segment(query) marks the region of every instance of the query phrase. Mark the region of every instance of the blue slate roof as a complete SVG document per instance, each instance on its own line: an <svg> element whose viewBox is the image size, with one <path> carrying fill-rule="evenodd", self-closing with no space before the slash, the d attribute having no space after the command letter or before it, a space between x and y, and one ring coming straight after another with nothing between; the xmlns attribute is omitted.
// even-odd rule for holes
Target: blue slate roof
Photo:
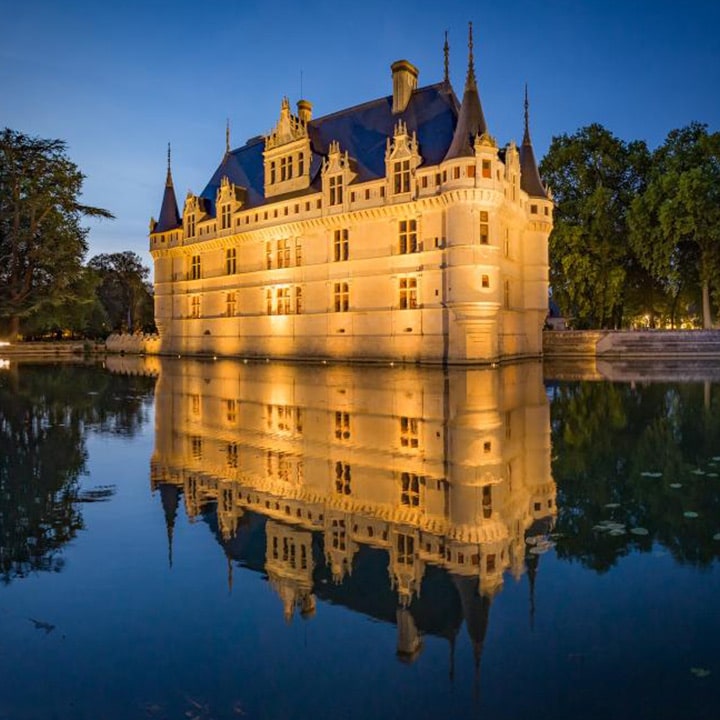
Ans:
<svg viewBox="0 0 720 720"><path fill-rule="evenodd" d="M387 139L393 137L394 129L399 119L405 123L410 134L415 132L424 164L437 165L443 160L452 141L459 112L459 104L450 85L442 82L415 90L404 112L393 115L391 95L312 120L307 124L313 155L311 163L311 187L302 193L317 192L320 186L320 168L332 141L338 141L342 152L347 151L358 175L356 183L385 177L385 152ZM227 154L200 195L211 203L213 215L216 194L223 176L247 190L246 207L260 206L265 202L263 157L264 139L260 136ZM273 196L273 202L283 197Z"/></svg>
<svg viewBox="0 0 720 720"><path fill-rule="evenodd" d="M167 176L159 218L153 228L153 232L163 232L181 227L182 224L175 195L170 169L168 168Z"/></svg>

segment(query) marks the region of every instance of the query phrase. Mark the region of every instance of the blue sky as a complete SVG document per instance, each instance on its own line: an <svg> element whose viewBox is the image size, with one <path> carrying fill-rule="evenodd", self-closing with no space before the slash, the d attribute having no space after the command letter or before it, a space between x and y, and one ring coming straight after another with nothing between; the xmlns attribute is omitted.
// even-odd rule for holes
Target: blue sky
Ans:
<svg viewBox="0 0 720 720"><path fill-rule="evenodd" d="M226 119L230 121L233 148L274 126L284 94L295 104L302 90L316 117L391 93L390 63L405 57L419 68L421 86L443 79L443 32L449 30L451 50L451 81L461 97L467 63L467 21L474 23L476 70L484 110L491 132L501 144L522 138L524 82L530 87L532 137L539 158L546 152L552 137L598 121L624 140L645 139L652 148L661 143L668 131L696 120L720 130L720 1L610 0L572 0L463 2L387 1L354 2L225 0L219 3L126 0L122 3L38 0L3 12L3 41L0 45L0 124L33 135L65 139L70 157L86 175L83 202L108 208L118 219L91 224L89 255L133 249L151 264L146 250L149 217L159 212L165 173L167 142L173 143L173 176L180 207L188 190L200 192L223 157Z"/></svg>

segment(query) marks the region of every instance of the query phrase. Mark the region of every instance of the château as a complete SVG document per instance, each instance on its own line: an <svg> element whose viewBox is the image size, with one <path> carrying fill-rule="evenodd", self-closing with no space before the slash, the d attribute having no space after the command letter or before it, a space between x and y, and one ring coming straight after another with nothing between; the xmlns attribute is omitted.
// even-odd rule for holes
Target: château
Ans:
<svg viewBox="0 0 720 720"><path fill-rule="evenodd" d="M552 227L552 198L539 176L529 132L526 91L524 136L519 149L514 142L499 146L486 124L475 75L471 26L465 88L460 102L450 84L447 38L443 81L419 87L417 67L403 59L392 64L392 94L314 119L311 101L300 99L293 110L285 97L275 125L267 135L252 138L233 150L227 130L224 158L200 194L189 193L179 214L168 155L167 177L160 214L150 225L150 250L154 260L155 314L161 353L206 354L252 358L379 360L438 363L482 363L540 355L548 301L548 237Z"/></svg>

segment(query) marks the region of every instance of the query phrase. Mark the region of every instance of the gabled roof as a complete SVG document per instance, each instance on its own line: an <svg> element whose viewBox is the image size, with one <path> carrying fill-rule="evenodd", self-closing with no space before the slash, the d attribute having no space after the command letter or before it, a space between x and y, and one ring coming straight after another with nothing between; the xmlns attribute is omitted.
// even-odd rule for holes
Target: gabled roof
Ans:
<svg viewBox="0 0 720 720"><path fill-rule="evenodd" d="M319 175L323 158L327 156L330 143L338 140L342 152L347 152L352 160L360 182L385 177L385 154L387 138L392 138L395 126L400 119L407 125L408 134L416 133L420 152L424 163L434 165L442 161L452 140L458 114L457 98L447 84L442 82L415 90L404 112L393 115L391 95L312 120L307 124L313 155L311 162L311 188L305 192L316 192L319 187ZM263 162L264 138L252 138L246 145L227 153L200 196L214 204L222 176L227 176L230 181L247 189L246 207L258 206L264 203L264 169ZM273 201L280 200L283 196L274 196Z"/></svg>
<svg viewBox="0 0 720 720"><path fill-rule="evenodd" d="M181 227L182 225L174 190L170 166L170 151L168 147L168 165L166 181L159 217L153 229L153 232L163 232Z"/></svg>

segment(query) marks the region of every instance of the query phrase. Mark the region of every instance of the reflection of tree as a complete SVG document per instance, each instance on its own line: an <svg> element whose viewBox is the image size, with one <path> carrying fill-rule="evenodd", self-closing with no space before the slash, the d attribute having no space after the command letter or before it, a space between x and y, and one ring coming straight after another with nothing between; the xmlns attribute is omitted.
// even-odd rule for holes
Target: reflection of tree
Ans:
<svg viewBox="0 0 720 720"><path fill-rule="evenodd" d="M82 516L77 507L78 502L96 501L107 496L107 490L81 494L78 478L85 471L87 456L85 438L88 430L126 434L134 434L146 418L145 403L154 383L148 378L112 376L97 369L66 365L28 365L0 375L0 577L4 583L38 570L60 571L63 565L60 549L82 528Z"/></svg>
<svg viewBox="0 0 720 720"><path fill-rule="evenodd" d="M649 550L654 542L662 543L681 562L707 564L718 555L719 544L711 539L719 529L717 519L720 515L720 476L720 462L714 467L713 455L720 455L720 394L717 387L706 389L697 384L636 386L604 383L561 384L555 390L552 406L553 474L558 486L558 530L562 535L558 545L558 554L581 562L600 571L606 570L631 549ZM604 521L614 521L626 526L628 532L613 534L595 528ZM631 528L646 528L648 535L633 535ZM687 518L685 512L698 512L698 518Z"/></svg>

